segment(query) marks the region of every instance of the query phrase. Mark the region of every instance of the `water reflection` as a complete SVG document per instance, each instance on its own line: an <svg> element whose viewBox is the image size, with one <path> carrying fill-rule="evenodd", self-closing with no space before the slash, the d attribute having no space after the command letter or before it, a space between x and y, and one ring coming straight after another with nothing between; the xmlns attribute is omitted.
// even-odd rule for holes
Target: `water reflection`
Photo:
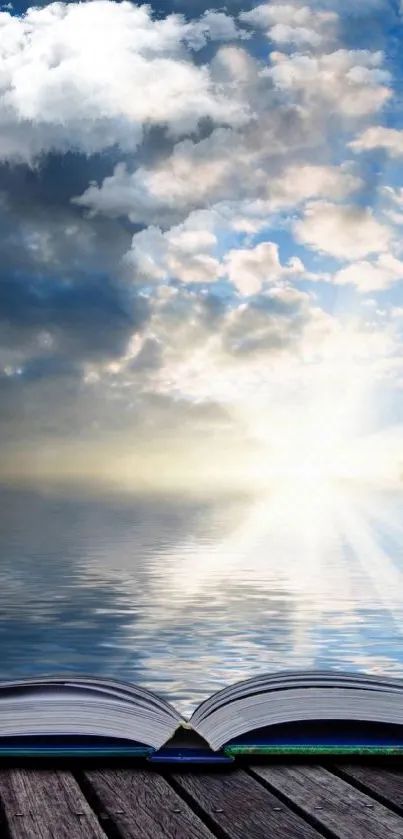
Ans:
<svg viewBox="0 0 403 839"><path fill-rule="evenodd" d="M1 676L23 676L39 672L88 672L137 681L176 701L184 713L221 686L263 671L293 667L329 667L403 673L402 529L399 514L403 496L396 493L363 493L353 499L344 494L288 497L280 492L258 499L239 498L208 502L113 496L109 498L68 497L57 493L22 492L3 489L0 493L0 616Z"/></svg>

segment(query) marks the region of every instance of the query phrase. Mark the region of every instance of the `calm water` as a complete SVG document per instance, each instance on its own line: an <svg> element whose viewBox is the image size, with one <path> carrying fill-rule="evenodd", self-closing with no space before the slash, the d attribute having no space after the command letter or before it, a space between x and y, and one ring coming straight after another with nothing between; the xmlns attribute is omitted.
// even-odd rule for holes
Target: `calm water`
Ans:
<svg viewBox="0 0 403 839"><path fill-rule="evenodd" d="M396 492L353 492L345 489L317 494L287 489L264 497L193 501L113 495L109 498L69 497L62 493L0 490L0 677L21 677L36 673L92 673L136 681L173 700L185 713L217 688L260 672L288 667L331 667L403 675L403 561L402 496Z"/></svg>

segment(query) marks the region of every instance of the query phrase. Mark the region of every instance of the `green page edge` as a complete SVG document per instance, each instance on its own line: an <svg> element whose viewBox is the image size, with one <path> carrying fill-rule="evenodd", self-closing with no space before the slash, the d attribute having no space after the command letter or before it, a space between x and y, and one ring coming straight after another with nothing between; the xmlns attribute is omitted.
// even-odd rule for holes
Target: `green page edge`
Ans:
<svg viewBox="0 0 403 839"><path fill-rule="evenodd" d="M399 747L365 746L308 746L310 745L299 746L290 744L281 746L267 745L262 746L244 745L235 745L224 747L224 754L230 757L245 755L322 755L326 754L335 755L345 755L358 754L367 755L371 754L378 755L403 755L403 746Z"/></svg>

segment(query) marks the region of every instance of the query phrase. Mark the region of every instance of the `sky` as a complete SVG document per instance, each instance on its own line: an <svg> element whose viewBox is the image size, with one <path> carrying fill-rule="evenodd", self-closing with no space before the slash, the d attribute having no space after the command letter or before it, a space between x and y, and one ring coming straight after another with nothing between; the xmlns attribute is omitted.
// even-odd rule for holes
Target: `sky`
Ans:
<svg viewBox="0 0 403 839"><path fill-rule="evenodd" d="M342 477L398 475L403 459L403 144L402 78L403 5L394 0L278 2L176 0L146 4L94 0L80 2L0 6L0 447L3 480L55 479L101 485L113 482L130 489L216 489L260 484L280 475L328 472Z"/></svg>

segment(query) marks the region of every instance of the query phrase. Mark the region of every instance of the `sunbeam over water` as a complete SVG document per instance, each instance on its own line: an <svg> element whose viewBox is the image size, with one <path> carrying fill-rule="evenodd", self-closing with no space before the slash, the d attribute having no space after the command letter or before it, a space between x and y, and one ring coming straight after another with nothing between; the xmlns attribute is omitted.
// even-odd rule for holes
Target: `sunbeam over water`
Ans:
<svg viewBox="0 0 403 839"><path fill-rule="evenodd" d="M325 667L403 674L403 564L400 523L384 532L403 502L401 491L346 487L345 483L325 481L309 488L304 483L284 481L280 488L264 496L195 501L122 496L73 498L59 492L1 492L1 550L2 560L0 637L2 649L2 676L21 676L41 672L90 672L136 681L176 700L185 712L218 687L266 670L294 667Z"/></svg>

